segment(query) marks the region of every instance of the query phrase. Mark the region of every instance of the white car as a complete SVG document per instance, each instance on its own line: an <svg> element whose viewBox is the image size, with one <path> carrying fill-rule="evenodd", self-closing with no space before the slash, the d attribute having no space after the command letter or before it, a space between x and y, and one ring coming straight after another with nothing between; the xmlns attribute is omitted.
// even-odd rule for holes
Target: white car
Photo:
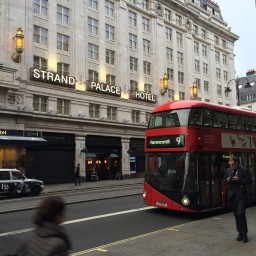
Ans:
<svg viewBox="0 0 256 256"><path fill-rule="evenodd" d="M44 189L44 184L42 181L35 179L29 179L24 176L19 170L15 169L0 169L0 195L31 195L35 196L40 194Z"/></svg>

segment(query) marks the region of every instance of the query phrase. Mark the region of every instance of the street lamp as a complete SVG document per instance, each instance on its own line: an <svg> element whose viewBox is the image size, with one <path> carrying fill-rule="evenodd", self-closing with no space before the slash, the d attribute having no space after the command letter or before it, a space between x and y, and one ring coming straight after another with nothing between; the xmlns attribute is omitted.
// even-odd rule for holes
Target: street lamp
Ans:
<svg viewBox="0 0 256 256"><path fill-rule="evenodd" d="M239 81L243 79L246 79L247 81L244 87L245 88L250 88L251 86L247 77L240 77L242 78L234 79L229 80L229 81L225 90L225 94L226 93L232 92L231 88L229 87L229 83L233 81L237 82L236 83L236 87L237 99L237 105L240 106L240 98L239 85Z"/></svg>

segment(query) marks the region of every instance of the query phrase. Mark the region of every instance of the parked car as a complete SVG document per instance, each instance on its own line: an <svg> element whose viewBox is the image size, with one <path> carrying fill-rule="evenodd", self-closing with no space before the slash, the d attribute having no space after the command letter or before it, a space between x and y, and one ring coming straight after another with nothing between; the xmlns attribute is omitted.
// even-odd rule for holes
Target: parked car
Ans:
<svg viewBox="0 0 256 256"><path fill-rule="evenodd" d="M30 179L25 177L19 170L15 169L0 169L0 195L30 195L35 196L40 195L40 194L44 189L44 184L42 181L35 179Z"/></svg>

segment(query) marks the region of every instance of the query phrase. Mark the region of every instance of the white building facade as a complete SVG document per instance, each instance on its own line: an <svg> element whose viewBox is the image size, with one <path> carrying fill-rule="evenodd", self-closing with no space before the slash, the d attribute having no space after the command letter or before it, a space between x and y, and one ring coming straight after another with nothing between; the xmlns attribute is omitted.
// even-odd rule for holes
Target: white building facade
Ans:
<svg viewBox="0 0 256 256"><path fill-rule="evenodd" d="M0 40L0 168L7 167L24 168L27 176L34 176L43 180L47 183L69 182L73 180L73 171L76 164L81 163L81 176L90 175L90 171L97 171L100 179L113 179L119 171L125 177L139 177L143 175L144 165L143 138L151 110L158 105L170 100L194 99L232 106L236 104L235 93L226 95L225 90L228 81L234 77L234 42L239 38L230 29L222 18L219 6L214 1L184 0L74 0L29 0L25 1L7 0L0 0L0 26L2 33ZM16 59L12 57L15 52L17 28L22 28L23 40L23 51ZM163 90L163 79L165 73L168 77L168 88ZM197 95L192 95L192 85L197 82Z"/></svg>

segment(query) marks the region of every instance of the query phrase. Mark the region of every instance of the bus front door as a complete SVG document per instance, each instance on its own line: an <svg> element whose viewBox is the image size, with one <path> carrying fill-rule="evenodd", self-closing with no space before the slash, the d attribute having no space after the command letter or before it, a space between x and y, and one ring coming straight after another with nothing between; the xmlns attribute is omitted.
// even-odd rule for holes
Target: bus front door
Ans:
<svg viewBox="0 0 256 256"><path fill-rule="evenodd" d="M200 205L202 210L216 208L221 206L221 161L218 160L218 154L202 154L200 155L199 156L199 166L198 164L199 169L200 199Z"/></svg>

